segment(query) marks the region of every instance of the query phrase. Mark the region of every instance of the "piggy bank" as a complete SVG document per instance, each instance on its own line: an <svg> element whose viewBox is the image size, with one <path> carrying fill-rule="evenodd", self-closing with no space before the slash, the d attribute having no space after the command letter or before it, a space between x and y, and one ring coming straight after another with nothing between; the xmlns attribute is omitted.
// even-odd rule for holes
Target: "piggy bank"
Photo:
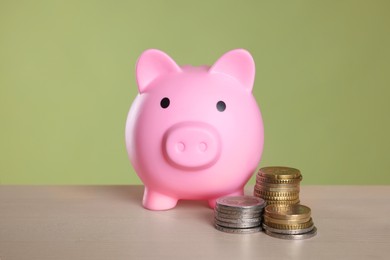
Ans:
<svg viewBox="0 0 390 260"><path fill-rule="evenodd" d="M263 124L260 111L252 92L255 74L254 60L248 51L241 49L235 49L224 54L211 66L180 66L164 52L154 49L149 49L142 53L136 64L136 79L139 93L131 105L126 124L126 146L130 160L138 176L144 184L143 207L152 210L164 210L174 208L180 199L189 200L207 200L210 207L214 208L217 197L232 195L243 195L243 189L259 163L263 148Z"/></svg>

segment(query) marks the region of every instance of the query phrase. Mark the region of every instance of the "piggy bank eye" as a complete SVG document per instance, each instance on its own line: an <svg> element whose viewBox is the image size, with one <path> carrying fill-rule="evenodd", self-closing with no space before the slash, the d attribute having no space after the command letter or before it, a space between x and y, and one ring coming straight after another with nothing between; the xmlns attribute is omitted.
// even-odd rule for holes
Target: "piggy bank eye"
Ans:
<svg viewBox="0 0 390 260"><path fill-rule="evenodd" d="M170 101L169 98L165 97L161 100L160 105L163 109L165 109L170 105Z"/></svg>
<svg viewBox="0 0 390 260"><path fill-rule="evenodd" d="M226 109L226 105L224 101L218 101L216 105L218 111L222 112Z"/></svg>

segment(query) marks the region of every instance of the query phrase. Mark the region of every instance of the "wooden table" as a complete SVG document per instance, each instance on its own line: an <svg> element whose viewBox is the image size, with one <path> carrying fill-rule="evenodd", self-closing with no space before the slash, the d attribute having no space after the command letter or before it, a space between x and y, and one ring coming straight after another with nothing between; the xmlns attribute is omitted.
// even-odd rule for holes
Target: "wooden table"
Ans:
<svg viewBox="0 0 390 260"><path fill-rule="evenodd" d="M0 260L39 259L39 260L82 259L104 259L108 260L133 259L279 259L390 259L390 186L301 186L301 203L311 207L313 219L318 229L317 236L308 240L294 241L272 238L263 233L248 234L244 235L223 233L213 228L213 211L203 202L181 201L174 210L155 212L144 209L141 205L143 186L0 186ZM250 194L253 187L248 187L245 193Z"/></svg>

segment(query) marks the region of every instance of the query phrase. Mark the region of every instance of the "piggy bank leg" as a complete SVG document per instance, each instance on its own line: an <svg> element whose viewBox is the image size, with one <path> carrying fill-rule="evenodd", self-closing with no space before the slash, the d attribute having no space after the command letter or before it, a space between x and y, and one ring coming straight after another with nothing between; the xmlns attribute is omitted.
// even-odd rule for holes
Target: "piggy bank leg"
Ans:
<svg viewBox="0 0 390 260"><path fill-rule="evenodd" d="M221 196L221 197L230 196L240 196L244 195L244 190L242 189L244 188L240 189L232 193ZM215 208L216 204L216 202L217 198L212 199L208 200L209 207L213 209Z"/></svg>
<svg viewBox="0 0 390 260"><path fill-rule="evenodd" d="M155 191L149 189L149 188L145 187L143 199L143 206L148 209L153 210L167 210L175 207L178 201L177 199L167 196Z"/></svg>

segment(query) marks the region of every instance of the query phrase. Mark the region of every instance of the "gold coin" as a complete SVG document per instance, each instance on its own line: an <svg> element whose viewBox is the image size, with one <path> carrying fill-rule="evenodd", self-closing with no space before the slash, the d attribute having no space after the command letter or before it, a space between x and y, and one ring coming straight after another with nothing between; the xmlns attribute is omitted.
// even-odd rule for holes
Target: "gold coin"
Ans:
<svg viewBox="0 0 390 260"><path fill-rule="evenodd" d="M264 212L267 216L275 219L290 220L296 220L310 218L311 214L311 209L308 207L304 205L297 205L285 206L281 207L276 205L269 205L265 208Z"/></svg>
<svg viewBox="0 0 390 260"><path fill-rule="evenodd" d="M255 196L263 199L263 200L267 200L284 201L288 201L295 200L299 199L299 195L293 196L270 196L262 194L263 193L254 192L254 194Z"/></svg>
<svg viewBox="0 0 390 260"><path fill-rule="evenodd" d="M284 188L271 188L255 186L254 189L269 192L298 192L301 190L298 188L288 188L290 189Z"/></svg>
<svg viewBox="0 0 390 260"><path fill-rule="evenodd" d="M300 202L300 200L298 199L294 200L288 201L276 201L266 200L267 205L272 205L285 206L299 204Z"/></svg>
<svg viewBox="0 0 390 260"><path fill-rule="evenodd" d="M298 199L299 199L299 194L292 196L272 196L256 192L253 194L258 195L256 196L265 200L283 201L292 201Z"/></svg>
<svg viewBox="0 0 390 260"><path fill-rule="evenodd" d="M271 167L264 167L259 170L259 174L267 178L278 179L292 179L297 178L302 175L301 174L299 170L294 168L279 166L275 166Z"/></svg>
<svg viewBox="0 0 390 260"><path fill-rule="evenodd" d="M289 224L291 225L271 223L265 224L273 228L277 229L290 230L294 230L305 229L310 227L314 224L312 220L312 218L309 218L311 219L307 222L299 224Z"/></svg>
<svg viewBox="0 0 390 260"><path fill-rule="evenodd" d="M297 194L293 196L271 196L261 193L257 191L254 191L254 196L259 197L263 199L269 201L267 200L278 201L293 201L299 199L299 194Z"/></svg>
<svg viewBox="0 0 390 260"><path fill-rule="evenodd" d="M289 197L298 196L299 194L299 190L285 191L282 190L272 191L257 187L255 187L255 189L259 194L263 194L267 196L284 197Z"/></svg>
<svg viewBox="0 0 390 260"><path fill-rule="evenodd" d="M299 184L303 177L300 174L300 176L296 178L286 179L280 179L268 178L258 174L256 176L256 182L259 183L263 183L280 184Z"/></svg>
<svg viewBox="0 0 390 260"><path fill-rule="evenodd" d="M268 223L279 224L289 225L293 225L305 223L309 221L310 221L311 217L310 216L305 218L293 220L277 219L270 217L264 214L263 216L264 220L264 224L265 222L268 226Z"/></svg>
<svg viewBox="0 0 390 260"><path fill-rule="evenodd" d="M300 185L299 183L292 183L294 184L288 183L287 184L281 183L274 183L260 182L256 182L255 186L267 188L273 188L288 189L292 189L294 188L299 189Z"/></svg>

